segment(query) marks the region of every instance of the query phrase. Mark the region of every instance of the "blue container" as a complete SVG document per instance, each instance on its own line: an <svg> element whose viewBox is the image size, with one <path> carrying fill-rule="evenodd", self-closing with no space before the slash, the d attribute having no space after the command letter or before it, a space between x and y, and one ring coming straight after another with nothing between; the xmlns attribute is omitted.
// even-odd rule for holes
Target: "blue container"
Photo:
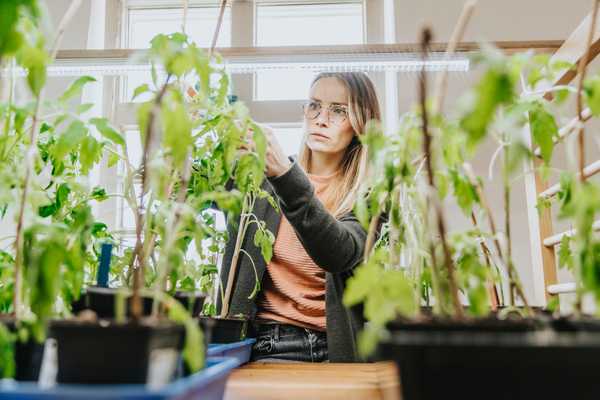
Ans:
<svg viewBox="0 0 600 400"><path fill-rule="evenodd" d="M59 400L68 399L103 400L121 399L130 400L194 399L209 400L222 400L224 393L226 381L232 370L241 364L236 358L208 358L206 368L188 377L179 379L159 389L152 389L144 385L57 385L48 389L41 389L36 383L28 382L18 382L11 380L0 380L0 399L22 400L53 399Z"/></svg>
<svg viewBox="0 0 600 400"><path fill-rule="evenodd" d="M250 359L251 354L252 346L256 341L256 339L252 338L238 342L223 344L209 344L207 353L209 357L231 357L236 358L241 365L247 363Z"/></svg>

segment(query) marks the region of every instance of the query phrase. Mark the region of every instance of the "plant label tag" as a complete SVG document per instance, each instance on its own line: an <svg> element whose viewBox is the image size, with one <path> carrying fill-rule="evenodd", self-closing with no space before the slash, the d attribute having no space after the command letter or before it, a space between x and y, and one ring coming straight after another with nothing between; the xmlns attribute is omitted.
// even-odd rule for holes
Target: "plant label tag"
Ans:
<svg viewBox="0 0 600 400"><path fill-rule="evenodd" d="M49 338L45 341L44 348L38 381L39 386L42 388L49 388L55 385L58 369L57 343L55 339Z"/></svg>
<svg viewBox="0 0 600 400"><path fill-rule="evenodd" d="M175 349L166 348L164 349L156 349L151 352L148 369L147 383L150 388L156 389L168 384L173 376L177 366L179 354Z"/></svg>

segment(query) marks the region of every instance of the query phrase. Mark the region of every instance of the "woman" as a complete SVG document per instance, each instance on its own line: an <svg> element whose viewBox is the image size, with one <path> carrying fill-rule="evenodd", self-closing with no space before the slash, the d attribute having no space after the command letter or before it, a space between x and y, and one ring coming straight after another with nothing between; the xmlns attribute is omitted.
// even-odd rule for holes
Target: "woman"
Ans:
<svg viewBox="0 0 600 400"><path fill-rule="evenodd" d="M264 128L268 141L266 174L268 178L263 186L279 201L281 213L276 212L266 201L257 202L253 211L276 236L271 263L266 265L252 241L254 231L250 229L242 246L254 259L262 289L255 300L249 300L255 285L255 272L248 257L241 257L228 315L242 314L251 317L257 340L252 352L252 360L276 361L346 362L357 361L356 334L362 328L363 318L357 311L346 309L342 303L345 282L362 259L366 236L366 232L351 212L367 167L367 153L357 137L364 132L368 120L380 120L380 110L373 84L365 73L321 73L311 84L309 101L304 105L304 123L305 133L298 161L286 157L270 129ZM221 279L226 283L235 242L231 239L227 245ZM235 226L230 226L230 237L235 238Z"/></svg>

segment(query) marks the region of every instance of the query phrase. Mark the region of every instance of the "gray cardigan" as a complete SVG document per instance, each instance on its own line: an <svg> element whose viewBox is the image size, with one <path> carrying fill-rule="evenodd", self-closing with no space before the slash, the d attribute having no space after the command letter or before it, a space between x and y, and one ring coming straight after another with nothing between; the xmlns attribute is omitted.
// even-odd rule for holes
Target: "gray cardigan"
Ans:
<svg viewBox="0 0 600 400"><path fill-rule="evenodd" d="M326 271L326 318L329 361L334 362L349 362L360 361L357 353L356 336L364 323L361 309L347 309L342 303L343 294L346 280L352 275L353 269L361 263L364 251L366 232L351 212L338 219L334 218L316 197L312 185L307 176L295 161L289 170L281 176L266 180L262 187L277 199L281 209L292 226L306 251L316 264ZM248 299L255 287L255 273L248 257L240 257L229 309L230 316L242 314L254 320L257 310L256 301ZM269 230L276 234L282 216L265 200L257 198L253 212L260 220L264 220ZM241 247L249 253L256 264L259 280L263 281L266 265L259 248L254 245L253 239L256 228L253 223L248 230ZM234 223L228 222L229 240L226 246L221 273L221 282L227 282L237 231L238 221ZM221 308L220 295L217 307Z"/></svg>

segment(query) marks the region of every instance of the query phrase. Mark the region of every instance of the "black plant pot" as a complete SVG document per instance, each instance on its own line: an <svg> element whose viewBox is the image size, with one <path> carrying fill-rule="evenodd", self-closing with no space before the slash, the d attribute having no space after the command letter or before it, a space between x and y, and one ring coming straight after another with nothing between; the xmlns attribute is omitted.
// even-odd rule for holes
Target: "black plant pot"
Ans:
<svg viewBox="0 0 600 400"><path fill-rule="evenodd" d="M176 374L185 337L185 331L183 326L166 322L152 323L143 320L138 323L119 324L107 321L96 323L84 322L73 320L54 321L52 325L50 336L56 340L58 367L57 382L62 383L95 384L147 384L159 386L172 380Z"/></svg>
<svg viewBox="0 0 600 400"><path fill-rule="evenodd" d="M489 319L476 322L453 323L436 321L411 324L396 323L390 326L391 336L378 347L378 359L396 360L399 370L403 400L424 400L445 398L466 400L483 398L487 400L533 398L560 399L596 399L598 395L598 369L600 365L600 329L590 330L578 325L579 330L573 331L552 329L552 324L545 320L498 321Z"/></svg>
<svg viewBox="0 0 600 400"><path fill-rule="evenodd" d="M205 293L197 292L176 292L173 297L185 307L191 314L194 317L198 316L202 311L207 296Z"/></svg>
<svg viewBox="0 0 600 400"><path fill-rule="evenodd" d="M16 368L14 378L19 381L38 381L40 370L44 353L44 343L39 343L32 338L29 338L29 341L23 342L17 340L15 344L15 364ZM12 333L17 331L15 317L8 315L0 315L0 323L4 324Z"/></svg>
<svg viewBox="0 0 600 400"><path fill-rule="evenodd" d="M99 318L105 318L110 319L115 318L115 304L117 295L119 289L99 287L87 287L77 301L72 304L72 309L75 314L85 309L89 309L95 312ZM173 297L191 312L193 316L199 315L203 307L206 295L202 293L177 292ZM143 307L143 315L148 316L152 313L153 297L149 294L142 295ZM129 294L126 301L126 315L131 316L130 309Z"/></svg>
<svg viewBox="0 0 600 400"><path fill-rule="evenodd" d="M115 318L115 306L118 293L121 289L98 287L94 287L90 286L83 291L79 299L72 304L72 312L78 313L86 309L94 311L99 318L103 318L110 319ZM143 316L149 316L152 311L152 297L147 295L142 295L143 309ZM131 317L130 306L130 300L131 294L129 290L126 296L126 315Z"/></svg>
<svg viewBox="0 0 600 400"><path fill-rule="evenodd" d="M211 333L209 337L208 336L209 343L231 343L241 341L246 339L248 328L248 320L243 318L235 318L231 317L225 318L200 316L199 319L201 326L210 328Z"/></svg>

